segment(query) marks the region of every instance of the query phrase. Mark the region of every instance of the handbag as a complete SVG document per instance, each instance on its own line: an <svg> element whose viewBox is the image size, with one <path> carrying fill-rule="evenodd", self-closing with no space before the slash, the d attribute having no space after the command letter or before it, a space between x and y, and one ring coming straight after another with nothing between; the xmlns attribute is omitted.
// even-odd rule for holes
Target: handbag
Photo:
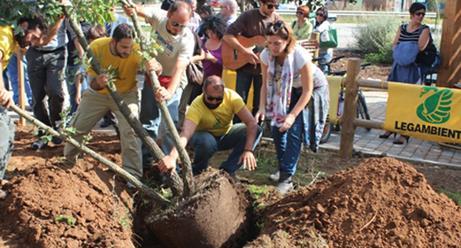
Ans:
<svg viewBox="0 0 461 248"><path fill-rule="evenodd" d="M189 63L189 64L186 68L186 72L187 78L189 83L192 83L198 85L202 85L204 78L203 71L203 67L201 62L197 63Z"/></svg>
<svg viewBox="0 0 461 248"><path fill-rule="evenodd" d="M436 60L437 56L438 56L437 49L431 39L431 41L426 47L423 51L419 52L416 59L416 63L430 67L433 65Z"/></svg>
<svg viewBox="0 0 461 248"><path fill-rule="evenodd" d="M338 45L338 41L337 32L336 28L334 28L330 27L329 29L321 33L320 38L320 48L336 48Z"/></svg>

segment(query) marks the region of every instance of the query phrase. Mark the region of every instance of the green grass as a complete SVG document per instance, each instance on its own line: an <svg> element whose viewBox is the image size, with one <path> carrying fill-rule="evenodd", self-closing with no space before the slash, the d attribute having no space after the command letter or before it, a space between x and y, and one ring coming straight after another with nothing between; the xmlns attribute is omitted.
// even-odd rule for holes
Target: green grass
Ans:
<svg viewBox="0 0 461 248"><path fill-rule="evenodd" d="M461 192L455 192L444 189L440 189L439 191L447 196L460 206L461 206Z"/></svg>

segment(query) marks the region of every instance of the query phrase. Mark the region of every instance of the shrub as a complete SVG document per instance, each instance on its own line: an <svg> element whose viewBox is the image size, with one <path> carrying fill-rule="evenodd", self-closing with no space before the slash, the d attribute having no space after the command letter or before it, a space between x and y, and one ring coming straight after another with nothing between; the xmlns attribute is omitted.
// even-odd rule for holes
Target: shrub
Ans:
<svg viewBox="0 0 461 248"><path fill-rule="evenodd" d="M392 42L395 36L397 29L399 25L399 20L391 17L382 17L378 19L369 20L365 27L359 29L359 31L354 34L356 42L356 46L362 53L366 54L365 59L372 63L381 63L388 64L392 63Z"/></svg>

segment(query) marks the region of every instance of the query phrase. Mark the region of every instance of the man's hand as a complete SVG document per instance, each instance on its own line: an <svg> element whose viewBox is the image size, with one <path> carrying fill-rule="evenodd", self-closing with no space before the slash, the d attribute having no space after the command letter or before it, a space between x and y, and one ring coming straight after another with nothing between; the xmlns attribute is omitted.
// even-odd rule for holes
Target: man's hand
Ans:
<svg viewBox="0 0 461 248"><path fill-rule="evenodd" d="M14 104L13 97L12 99L13 93L9 91L8 91L5 89L0 89L0 105L6 108L8 108L12 105Z"/></svg>
<svg viewBox="0 0 461 248"><path fill-rule="evenodd" d="M158 160L158 165L157 165L160 172L164 172L162 173L168 172L175 168L176 166L176 158L172 157L171 155L167 155L162 159L159 161Z"/></svg>
<svg viewBox="0 0 461 248"><path fill-rule="evenodd" d="M256 169L257 165L256 160L252 151L244 151L239 160L239 164L242 163L244 169L249 169L247 170L252 171Z"/></svg>
<svg viewBox="0 0 461 248"><path fill-rule="evenodd" d="M105 88L108 82L108 76L105 74L99 74L93 79L92 84L94 85L91 85L94 90L101 90Z"/></svg>
<svg viewBox="0 0 461 248"><path fill-rule="evenodd" d="M296 116L290 113L286 116L284 121L282 125L279 129L280 132L284 132L288 130L293 124L296 118Z"/></svg>
<svg viewBox="0 0 461 248"><path fill-rule="evenodd" d="M144 66L147 72L154 71L157 75L157 76L161 75L163 69L161 64L155 59L151 59L150 61L146 61Z"/></svg>
<svg viewBox="0 0 461 248"><path fill-rule="evenodd" d="M124 11L125 12L127 16L131 16L136 13L137 13L137 7L136 5L134 6L133 7L124 5L123 7Z"/></svg>
<svg viewBox="0 0 461 248"><path fill-rule="evenodd" d="M246 48L245 47L244 52L248 57L249 55L249 61L250 59L249 63L256 65L258 62L259 64L259 57L255 54L251 48Z"/></svg>
<svg viewBox="0 0 461 248"><path fill-rule="evenodd" d="M161 86L160 86L155 93L155 97L157 102L161 102L165 101L170 100L173 94L165 88Z"/></svg>

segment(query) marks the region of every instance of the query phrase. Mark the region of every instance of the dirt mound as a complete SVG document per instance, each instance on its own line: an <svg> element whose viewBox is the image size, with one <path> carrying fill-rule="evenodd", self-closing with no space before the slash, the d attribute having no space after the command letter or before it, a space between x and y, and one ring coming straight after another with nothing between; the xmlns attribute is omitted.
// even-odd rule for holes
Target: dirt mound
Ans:
<svg viewBox="0 0 461 248"><path fill-rule="evenodd" d="M228 176L228 174L214 170L209 170L195 178L198 190L196 194L189 199L180 202L172 209L159 213L157 208L145 217L145 221L147 225L161 242L167 247L241 247L244 242L249 238L251 214L250 203L243 187L239 184L235 184L233 179Z"/></svg>
<svg viewBox="0 0 461 248"><path fill-rule="evenodd" d="M312 186L300 189L268 207L264 213L266 219L262 233L269 234L277 230L284 230L290 235L298 247L302 247L307 233L313 226L328 242L330 247L458 247L461 242L461 208L446 196L436 193L426 181L423 175L417 172L412 166L391 158L366 159L358 166L333 176Z"/></svg>
<svg viewBox="0 0 461 248"><path fill-rule="evenodd" d="M31 141L31 132L18 132L15 150L10 164L13 168L11 183L6 188L9 194L6 200L0 202L0 213L2 236L8 235L23 242L19 247L133 247L130 214L132 207L132 199L125 190L125 183L114 179L113 174L102 168L94 165L98 164L88 157L71 168L65 166L61 163L62 147L47 148L37 153L29 148ZM114 137L103 138L96 137L98 147L104 144L105 156L121 164L119 155L110 154L119 149L118 141L111 141ZM5 235L5 230L11 232Z"/></svg>

